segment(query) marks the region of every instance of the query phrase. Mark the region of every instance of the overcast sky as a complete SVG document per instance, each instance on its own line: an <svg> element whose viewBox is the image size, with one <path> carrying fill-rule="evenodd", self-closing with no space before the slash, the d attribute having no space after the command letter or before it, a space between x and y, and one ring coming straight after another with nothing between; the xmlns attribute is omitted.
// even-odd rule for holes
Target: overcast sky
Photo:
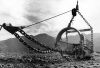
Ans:
<svg viewBox="0 0 100 68"><path fill-rule="evenodd" d="M3 22L10 23L15 26L30 25L30 24L38 22L45 19L56 15L66 11L70 10L75 7L76 3L77 0L0 0L0 24L5 23ZM56 38L57 33L63 28L67 26L71 18L71 12L69 12L69 13L53 19L42 23L34 26L29 27L23 30L25 31L25 32L29 34L36 35L40 33L46 33L52 36L55 36ZM79 0L79 7L80 11L82 14L88 21L94 29L95 34L96 33L100 33L100 18L99 20L100 16L100 1L98 0ZM77 16L74 20L72 26L78 28L76 29L84 28L88 28L86 24L84 22L78 14ZM15 37L9 33L3 29L2 29L0 33L0 40L3 40L13 37Z"/></svg>

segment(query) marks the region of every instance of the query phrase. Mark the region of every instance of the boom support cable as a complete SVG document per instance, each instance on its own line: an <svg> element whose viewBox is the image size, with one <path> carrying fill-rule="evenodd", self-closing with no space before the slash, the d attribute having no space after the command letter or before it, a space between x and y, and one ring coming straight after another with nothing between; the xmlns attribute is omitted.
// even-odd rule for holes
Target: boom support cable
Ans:
<svg viewBox="0 0 100 68"><path fill-rule="evenodd" d="M57 17L65 14L71 11L71 10L64 12L55 16L48 18L38 22L32 24L27 26L22 27L22 29L35 25L41 23L45 21L48 21L49 20Z"/></svg>

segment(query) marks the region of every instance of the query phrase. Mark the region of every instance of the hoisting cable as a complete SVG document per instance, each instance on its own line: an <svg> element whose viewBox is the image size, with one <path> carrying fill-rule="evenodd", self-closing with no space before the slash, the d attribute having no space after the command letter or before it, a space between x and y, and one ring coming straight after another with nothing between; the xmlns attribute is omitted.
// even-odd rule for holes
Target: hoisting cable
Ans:
<svg viewBox="0 0 100 68"><path fill-rule="evenodd" d="M22 27L21 29L22 29L35 25L43 22L57 17L65 14L73 10L69 10L69 11L64 12L55 16L48 18L38 22L32 24L27 26Z"/></svg>
<svg viewBox="0 0 100 68"><path fill-rule="evenodd" d="M92 28L90 24L88 22L78 10L78 13L87 24L90 28Z"/></svg>
<svg viewBox="0 0 100 68"><path fill-rule="evenodd" d="M78 14L80 15L90 28L91 30L91 37L92 45L94 45L93 40L94 42L93 37L93 28L92 27L88 22L78 10ZM93 48L95 47L92 47L92 50L94 50ZM93 52L94 52L95 51L93 51Z"/></svg>

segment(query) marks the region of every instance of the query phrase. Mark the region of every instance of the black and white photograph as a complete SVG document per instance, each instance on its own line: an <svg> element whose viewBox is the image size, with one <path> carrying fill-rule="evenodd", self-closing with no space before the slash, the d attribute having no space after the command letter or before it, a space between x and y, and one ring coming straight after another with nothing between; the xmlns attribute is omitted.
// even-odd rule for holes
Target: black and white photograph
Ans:
<svg viewBox="0 0 100 68"><path fill-rule="evenodd" d="M98 0L0 0L0 68L100 68L100 39L100 18L100 1Z"/></svg>

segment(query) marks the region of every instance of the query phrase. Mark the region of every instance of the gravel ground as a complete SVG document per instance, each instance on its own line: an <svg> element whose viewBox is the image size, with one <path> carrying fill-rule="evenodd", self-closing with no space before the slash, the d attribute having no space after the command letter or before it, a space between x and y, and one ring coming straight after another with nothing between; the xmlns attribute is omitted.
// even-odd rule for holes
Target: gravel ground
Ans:
<svg viewBox="0 0 100 68"><path fill-rule="evenodd" d="M9 58L11 59L5 58L2 60L0 58L0 68L100 68L100 55L97 56L95 56L95 60L83 61L74 61L68 62L70 61L66 61L59 63L50 63L52 64L47 63L39 64L42 62L34 63L27 61L29 62L23 62L24 60L20 62L21 61L17 59L13 59ZM54 54L50 55L47 54L48 57L46 57L50 59L50 57L54 58L52 59L57 59L54 57L51 56L54 55L55 54L55 56L57 57L58 56L57 60L58 58L61 59L60 55L58 54L56 54L54 52ZM37 56L39 55L41 54L37 54ZM27 57L30 59L29 57L31 56ZM44 56L46 56L45 54ZM19 58L18 56L17 58Z"/></svg>
<svg viewBox="0 0 100 68"><path fill-rule="evenodd" d="M66 62L58 64L45 64L43 65L31 63L0 63L0 68L100 68L100 63L99 63L95 61L79 61L75 62Z"/></svg>

